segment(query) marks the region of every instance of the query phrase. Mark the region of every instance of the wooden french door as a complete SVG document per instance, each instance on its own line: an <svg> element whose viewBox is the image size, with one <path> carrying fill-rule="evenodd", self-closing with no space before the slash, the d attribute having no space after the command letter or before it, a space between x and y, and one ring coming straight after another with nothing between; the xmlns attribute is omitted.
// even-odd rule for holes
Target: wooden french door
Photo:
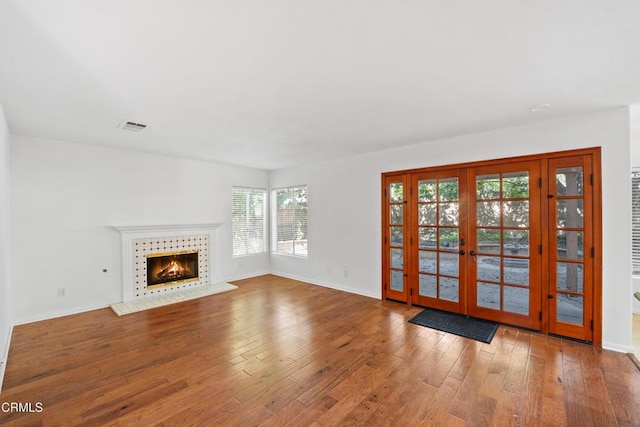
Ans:
<svg viewBox="0 0 640 427"><path fill-rule="evenodd" d="M593 304L594 288L593 284L595 247L594 240L593 188L594 180L591 156L575 156L549 160L549 190L548 194L549 208L549 286L545 293L548 306L549 320L549 333L571 337L587 341L593 341L593 329L592 324L594 309Z"/></svg>
<svg viewBox="0 0 640 427"><path fill-rule="evenodd" d="M408 239L404 237L409 229L407 209L408 201L407 178L404 174L399 176L389 176L384 178L383 196L386 202L383 206L383 227L385 251L383 255L383 268L384 282L383 293L386 298L409 303L407 281L408 274L406 258L408 243Z"/></svg>
<svg viewBox="0 0 640 427"><path fill-rule="evenodd" d="M383 298L450 311L600 344L601 282L599 244L601 238L599 184L599 149L587 149L570 152L526 157L510 160L483 162L383 174Z"/></svg>
<svg viewBox="0 0 640 427"><path fill-rule="evenodd" d="M468 315L539 330L541 325L540 295L541 257L540 193L541 189L540 161L529 161L477 167L468 169L470 194L468 207L469 217L469 260L468 264L469 280L467 284L469 292Z"/></svg>
<svg viewBox="0 0 640 427"><path fill-rule="evenodd" d="M417 230L417 244L410 238L410 263L412 267L409 273L411 286L410 293L414 304L421 305L464 314L467 310L466 299L466 242L464 236L467 226L466 216L464 212L466 189L466 174L464 169L456 169L412 174L411 190L416 192L409 205L411 210L410 221L412 229Z"/></svg>

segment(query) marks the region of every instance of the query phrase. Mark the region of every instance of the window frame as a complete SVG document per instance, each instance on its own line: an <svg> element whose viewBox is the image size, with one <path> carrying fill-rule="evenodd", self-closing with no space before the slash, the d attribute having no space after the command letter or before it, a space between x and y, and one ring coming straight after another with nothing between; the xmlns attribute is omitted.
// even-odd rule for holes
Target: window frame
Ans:
<svg viewBox="0 0 640 427"><path fill-rule="evenodd" d="M631 175L631 205L632 227L631 236L632 244L631 248L632 262L632 276L636 277L640 277L640 168L632 168Z"/></svg>
<svg viewBox="0 0 640 427"><path fill-rule="evenodd" d="M269 240L268 235L268 226L269 222L268 213L268 192L266 188L251 187L243 186L232 186L231 216L232 240L232 257L234 258L264 254L269 252L268 244ZM243 251L237 252L236 240L237 238L235 202L236 191L242 191L247 198L254 194L261 193L262 197L262 220L249 219L248 215L245 219L244 236L240 236L244 247ZM250 251L249 236L250 232L262 233L262 247L256 251ZM246 210L250 208L247 205Z"/></svg>
<svg viewBox="0 0 640 427"><path fill-rule="evenodd" d="M308 259L308 186L306 185L298 185L276 188L272 188L270 196L272 201L271 206L271 253L274 254L299 258ZM278 192L283 191L290 191L293 193L303 189L305 198L304 218L298 218L296 214L299 212L295 198L292 196L293 204L291 209L293 212L293 218L289 221L282 221L279 214L280 210L278 206ZM279 226L288 224L292 229L296 227L296 222L300 221L304 221L305 235L305 240L297 239L292 236L291 243L291 251L280 250L278 238L279 234ZM304 246L304 250L297 253L298 242L304 242L299 245ZM283 240L279 242L289 241Z"/></svg>

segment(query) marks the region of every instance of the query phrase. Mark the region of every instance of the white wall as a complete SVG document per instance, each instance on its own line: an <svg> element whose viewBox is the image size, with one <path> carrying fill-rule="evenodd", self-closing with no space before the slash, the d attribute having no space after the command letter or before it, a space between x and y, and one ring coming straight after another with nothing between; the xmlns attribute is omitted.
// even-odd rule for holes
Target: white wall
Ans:
<svg viewBox="0 0 640 427"><path fill-rule="evenodd" d="M268 254L232 259L231 230L231 190L233 185L268 188L268 173L262 170L102 148L80 144L12 135L11 148L11 274L13 321L18 324L106 306L122 300L120 236L111 226L204 223L224 223L216 232L217 247L214 254L220 281L268 273L269 268ZM58 297L58 288L66 288L66 296Z"/></svg>
<svg viewBox="0 0 640 427"><path fill-rule="evenodd" d="M274 255L271 264L273 273L379 298L381 294L381 217L380 176L382 172L598 146L602 146L603 215L603 347L631 352L631 321L632 301L630 241L630 172L629 109L622 108L530 125L458 137L305 166L273 171L270 178L272 188L301 184L308 184L308 220L309 256L307 260Z"/></svg>
<svg viewBox="0 0 640 427"><path fill-rule="evenodd" d="M8 353L12 327L11 314L11 308L9 302L10 296L9 285L10 281L9 272L9 181L9 132L2 108L0 105L0 390L2 387L2 382Z"/></svg>

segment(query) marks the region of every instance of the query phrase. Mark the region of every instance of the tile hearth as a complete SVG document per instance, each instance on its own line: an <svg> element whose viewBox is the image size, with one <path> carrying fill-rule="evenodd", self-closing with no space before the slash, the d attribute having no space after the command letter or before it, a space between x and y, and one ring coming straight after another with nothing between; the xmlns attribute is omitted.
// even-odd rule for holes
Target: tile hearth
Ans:
<svg viewBox="0 0 640 427"><path fill-rule="evenodd" d="M237 289L237 286L223 282L222 281L221 283L209 284L190 289L177 291L172 292L155 296L149 296L126 302L117 303L110 306L116 315L120 316L137 312L180 302Z"/></svg>

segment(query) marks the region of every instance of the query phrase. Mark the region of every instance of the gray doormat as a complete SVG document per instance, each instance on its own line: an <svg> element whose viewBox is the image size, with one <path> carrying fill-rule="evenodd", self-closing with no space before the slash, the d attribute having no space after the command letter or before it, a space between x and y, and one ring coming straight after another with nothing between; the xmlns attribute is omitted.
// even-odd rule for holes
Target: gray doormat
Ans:
<svg viewBox="0 0 640 427"><path fill-rule="evenodd" d="M499 323L487 320L469 317L464 315L457 314L429 308L426 308L420 313L408 321L409 322L434 329L487 343L491 342L497 330Z"/></svg>

